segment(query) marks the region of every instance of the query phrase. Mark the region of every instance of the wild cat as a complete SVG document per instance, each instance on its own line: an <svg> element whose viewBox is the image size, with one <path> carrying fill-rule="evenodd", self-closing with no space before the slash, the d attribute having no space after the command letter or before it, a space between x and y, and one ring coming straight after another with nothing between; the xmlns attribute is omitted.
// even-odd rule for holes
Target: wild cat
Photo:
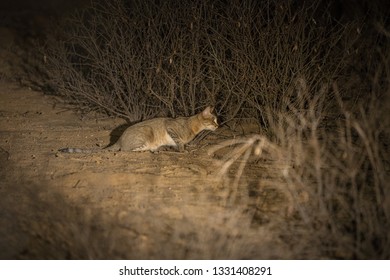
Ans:
<svg viewBox="0 0 390 280"><path fill-rule="evenodd" d="M213 114L213 107L208 106L208 107L198 114L189 117L167 118L155 118L138 123L126 129L116 143L102 150L115 151L149 151L156 152L160 147L167 146L174 147L180 152L184 151L184 146L193 140L201 131L208 130L213 131L217 129L218 127L217 117ZM58 150L67 153L89 153L97 150L91 149L66 148Z"/></svg>

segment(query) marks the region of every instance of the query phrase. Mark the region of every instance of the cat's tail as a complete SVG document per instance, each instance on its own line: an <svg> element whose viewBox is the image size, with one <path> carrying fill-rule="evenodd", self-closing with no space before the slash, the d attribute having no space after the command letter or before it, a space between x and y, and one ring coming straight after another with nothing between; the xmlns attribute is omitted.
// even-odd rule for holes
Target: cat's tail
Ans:
<svg viewBox="0 0 390 280"><path fill-rule="evenodd" d="M63 148L58 150L59 152L66 153L92 153L100 151L102 149L87 149L75 148L71 148L67 147L69 148Z"/></svg>
<svg viewBox="0 0 390 280"><path fill-rule="evenodd" d="M91 149L73 148L70 147L64 148L59 149L58 151L64 153L94 153L102 151L119 151L120 149L120 145L116 143L112 145L104 148L103 149L99 148Z"/></svg>

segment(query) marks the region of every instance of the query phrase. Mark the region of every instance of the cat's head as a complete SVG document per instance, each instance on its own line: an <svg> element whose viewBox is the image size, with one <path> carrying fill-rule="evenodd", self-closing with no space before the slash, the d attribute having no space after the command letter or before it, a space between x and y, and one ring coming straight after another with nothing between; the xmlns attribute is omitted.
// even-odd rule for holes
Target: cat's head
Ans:
<svg viewBox="0 0 390 280"><path fill-rule="evenodd" d="M203 125L205 130L211 130L213 131L217 129L218 127L218 123L217 118L215 114L213 114L214 107L209 106L203 110L200 114L202 123Z"/></svg>

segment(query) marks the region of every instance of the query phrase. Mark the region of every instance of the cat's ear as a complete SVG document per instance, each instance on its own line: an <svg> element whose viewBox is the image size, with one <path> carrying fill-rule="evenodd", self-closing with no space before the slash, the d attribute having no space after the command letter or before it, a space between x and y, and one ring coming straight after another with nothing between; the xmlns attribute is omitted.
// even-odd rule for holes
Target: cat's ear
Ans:
<svg viewBox="0 0 390 280"><path fill-rule="evenodd" d="M211 107L209 106L205 108L202 113L202 116L205 117L212 115L211 111L212 112L214 108L215 107Z"/></svg>

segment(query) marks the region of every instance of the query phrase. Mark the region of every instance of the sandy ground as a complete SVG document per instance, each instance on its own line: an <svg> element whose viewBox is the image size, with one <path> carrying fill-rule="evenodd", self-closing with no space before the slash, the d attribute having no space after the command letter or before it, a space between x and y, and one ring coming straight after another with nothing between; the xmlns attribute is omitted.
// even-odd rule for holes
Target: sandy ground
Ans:
<svg viewBox="0 0 390 280"><path fill-rule="evenodd" d="M259 167L247 167L234 201L240 203L228 203L231 192L225 179L217 175L220 168L216 159L217 155L208 155L210 147L232 136L232 132L222 128L195 141L187 147L186 154L167 151L155 154L148 152L99 152L91 154L65 154L57 152L60 147L104 147L120 135L119 127L123 127L124 121L119 119L100 119L95 116L81 118L75 112L61 108L56 98L2 81L0 85L0 142L1 175L0 191L2 212L1 219L1 258L25 258L92 258L96 259L131 258L251 258L256 256L249 247L255 249L254 243L262 247L257 237L259 228L253 228L258 207L252 207L259 199L257 191ZM268 193L273 204L278 201L273 194ZM265 199L262 204L267 209Z"/></svg>

